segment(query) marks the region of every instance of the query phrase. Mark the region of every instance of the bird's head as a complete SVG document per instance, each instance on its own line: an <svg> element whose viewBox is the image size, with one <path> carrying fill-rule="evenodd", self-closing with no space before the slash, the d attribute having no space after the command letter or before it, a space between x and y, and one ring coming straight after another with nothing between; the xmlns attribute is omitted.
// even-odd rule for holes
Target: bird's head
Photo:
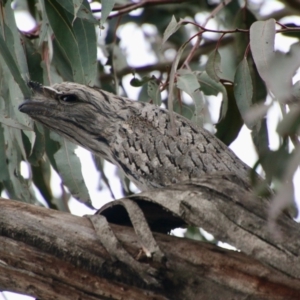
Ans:
<svg viewBox="0 0 300 300"><path fill-rule="evenodd" d="M32 90L33 95L30 99L26 99L19 107L20 111L27 114L35 120L68 139L94 152L104 151L115 132L116 124L117 119L127 117L117 112L122 111L122 107L125 104L123 99L102 90L75 83L65 82L48 87L35 82L29 82L29 85ZM100 153L104 158L108 158L105 153Z"/></svg>

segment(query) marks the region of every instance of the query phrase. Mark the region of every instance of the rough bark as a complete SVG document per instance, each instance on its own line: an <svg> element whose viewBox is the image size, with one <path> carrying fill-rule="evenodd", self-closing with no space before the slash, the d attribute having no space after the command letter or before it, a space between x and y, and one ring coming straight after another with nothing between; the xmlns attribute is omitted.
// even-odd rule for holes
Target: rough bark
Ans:
<svg viewBox="0 0 300 300"><path fill-rule="evenodd" d="M238 191L233 179L232 190L225 198L222 193L230 187L222 177L224 189L215 186L212 177L197 184L185 185L143 193L132 197L141 207L147 198L157 203L156 198L166 203L172 196L172 203L180 204L185 221L192 220L197 224L199 219L204 218L204 225L214 211L216 215L209 224L214 232L227 232L224 239L237 235L236 241L241 238L241 230L250 237L256 235L255 245L252 238L241 239L245 250L249 249L249 254L261 258L261 262L243 253L223 249L211 244L184 239L160 233L153 233L155 240L167 259L160 263L145 255L143 245L131 227L109 224L115 235L126 250L156 280L157 284L146 284L141 274L128 264L117 261L102 245L102 236L97 236L88 219L60 212L5 199L0 199L0 289L14 291L45 299L209 299L300 299L299 269L298 224L284 216L279 221L279 225L287 240L278 243L266 229L267 219L259 204L252 203L253 210L249 211L251 201L238 201ZM259 224L251 223L246 219L244 224L237 214L242 218L249 216L255 222L260 220ZM152 218L149 223L152 229L159 220ZM147 221L153 211L152 207L145 215ZM164 216L156 207L154 211L156 216ZM234 224L225 229L220 227L229 222ZM291 268L290 272L283 268L284 263ZM105 214L113 208L108 208L99 213ZM170 206L164 204L165 210L173 210ZM268 249L269 261L263 252ZM239 189L245 192L242 182ZM171 216L177 217L174 208ZM206 209L201 215L198 210ZM291 267L291 260L295 266Z"/></svg>

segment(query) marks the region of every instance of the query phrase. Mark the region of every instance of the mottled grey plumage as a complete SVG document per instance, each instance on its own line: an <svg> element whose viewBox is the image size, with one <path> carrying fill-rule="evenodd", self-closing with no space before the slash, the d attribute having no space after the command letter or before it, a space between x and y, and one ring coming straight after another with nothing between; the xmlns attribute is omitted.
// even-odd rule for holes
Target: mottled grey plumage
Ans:
<svg viewBox="0 0 300 300"><path fill-rule="evenodd" d="M213 135L204 129L198 128L185 118L175 113L175 135L170 123L170 115L168 111L151 104L132 101L112 94L96 88L89 87L75 83L65 82L60 84L56 84L51 87L45 87L35 83L29 83L34 92L33 97L22 104L19 109L44 125L62 135L68 139L119 166L132 181L142 190L156 188L199 177L204 174L218 172L232 172L244 179L248 176L249 168L225 145Z"/></svg>

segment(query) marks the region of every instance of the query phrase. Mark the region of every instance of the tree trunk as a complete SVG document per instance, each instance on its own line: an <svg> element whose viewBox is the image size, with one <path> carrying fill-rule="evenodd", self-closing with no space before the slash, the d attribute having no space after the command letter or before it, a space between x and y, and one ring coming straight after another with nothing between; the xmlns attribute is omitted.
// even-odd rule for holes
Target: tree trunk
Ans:
<svg viewBox="0 0 300 300"><path fill-rule="evenodd" d="M300 299L300 284L299 279L294 278L263 264L256 260L240 252L226 250L209 243L193 241L159 233L154 233L154 237L166 257L166 262L160 264L143 255L142 246L137 239L133 229L129 227L110 224L111 228L125 249L143 265L156 272L151 275L157 280L158 285L146 285L140 275L127 265L112 258L102 245L91 224L87 218L75 216L57 211L34 206L19 202L0 198L0 289L29 295L43 299L231 299Z"/></svg>

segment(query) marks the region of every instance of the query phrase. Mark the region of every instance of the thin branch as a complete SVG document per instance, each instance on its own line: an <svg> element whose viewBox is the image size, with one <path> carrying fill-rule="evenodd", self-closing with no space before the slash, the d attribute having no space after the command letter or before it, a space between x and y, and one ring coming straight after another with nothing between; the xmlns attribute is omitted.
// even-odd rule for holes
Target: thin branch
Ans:
<svg viewBox="0 0 300 300"><path fill-rule="evenodd" d="M172 63L173 62L166 61L168 62L161 62L159 63L132 68L133 67L128 67L121 70L117 73L117 77L119 78L132 73L134 72L139 73L148 73L153 71L157 71L166 72L170 67ZM208 41L199 48L195 53L191 61L197 61L199 57L200 56L208 53L213 49L216 47L217 42L215 41ZM223 38L220 46L225 46L233 42L233 37L230 36ZM100 79L101 82L109 80L111 80L113 75L104 73L105 74L101 74ZM179 63L180 64L182 64L186 58L189 53L188 51L181 59Z"/></svg>
<svg viewBox="0 0 300 300"><path fill-rule="evenodd" d="M144 0L138 3L133 3L127 4L120 6L115 6L112 11L117 11L119 12L115 14L108 17L108 19L112 19L128 13L139 8L142 8L152 6L167 4L177 4L185 2L188 2L185 0ZM97 13L102 11L102 7L101 9L93 9L92 11L93 13Z"/></svg>
<svg viewBox="0 0 300 300"><path fill-rule="evenodd" d="M197 40L193 47L188 56L184 62L182 66L182 67L185 66L187 67L188 65L195 53L197 48L198 48L202 39L202 33L204 32L201 32L201 33L197 35ZM206 19L203 25L205 27L210 19L215 17L218 12L224 7L232 1L233 0L226 0L218 5L211 13Z"/></svg>

